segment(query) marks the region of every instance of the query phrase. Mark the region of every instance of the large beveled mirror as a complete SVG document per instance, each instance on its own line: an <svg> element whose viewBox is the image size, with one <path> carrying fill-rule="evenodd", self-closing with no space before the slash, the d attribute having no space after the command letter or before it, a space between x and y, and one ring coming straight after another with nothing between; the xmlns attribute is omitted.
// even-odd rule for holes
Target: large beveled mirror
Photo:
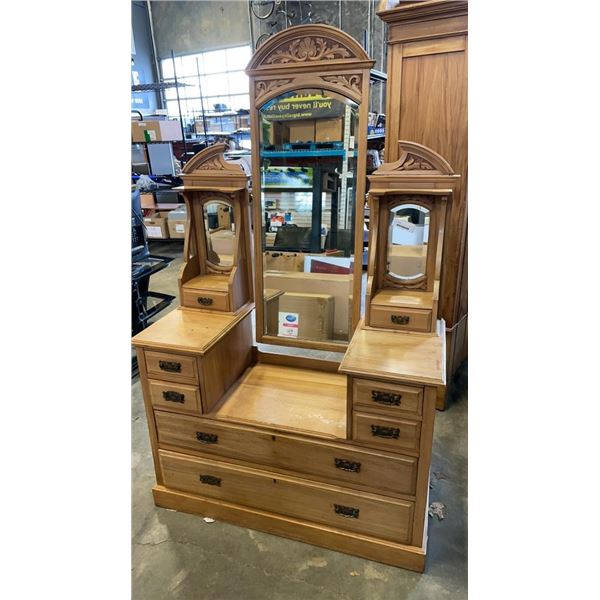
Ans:
<svg viewBox="0 0 600 600"><path fill-rule="evenodd" d="M220 200L211 200L204 203L203 208L207 260L212 266L226 269L234 265L235 234L234 211L231 203Z"/></svg>
<svg viewBox="0 0 600 600"><path fill-rule="evenodd" d="M266 41L256 52L246 71L249 76L252 96L252 167L253 179L256 291L256 339L260 342L327 350L344 351L359 321L363 275L363 242L369 75L373 62L355 40L343 32L325 25L306 25L289 28Z"/></svg>
<svg viewBox="0 0 600 600"><path fill-rule="evenodd" d="M264 333L282 338L335 343L347 343L350 333L350 319L353 284L356 182L358 104L343 96L323 89L305 88L284 93L263 105L259 111L260 119L261 229L263 264L263 284L266 291ZM283 292L272 299L277 290Z"/></svg>
<svg viewBox="0 0 600 600"><path fill-rule="evenodd" d="M389 276L402 280L413 280L426 275L426 271L430 214L429 209L421 205L408 203L393 207L390 211L389 220L386 271Z"/></svg>

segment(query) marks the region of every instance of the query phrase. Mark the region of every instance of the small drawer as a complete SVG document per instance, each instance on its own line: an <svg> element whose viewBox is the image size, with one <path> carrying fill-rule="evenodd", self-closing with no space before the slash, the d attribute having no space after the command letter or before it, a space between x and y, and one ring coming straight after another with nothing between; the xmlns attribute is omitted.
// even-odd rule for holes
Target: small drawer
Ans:
<svg viewBox="0 0 600 600"><path fill-rule="evenodd" d="M197 361L196 357L168 353L164 352L145 351L146 368L150 377L168 381L172 381L176 382L180 381L187 382L191 381L198 382L197 367Z"/></svg>
<svg viewBox="0 0 600 600"><path fill-rule="evenodd" d="M410 451L419 452L419 447L421 423L417 421L410 421L354 411L353 416L353 433L352 437L355 441L367 444L371 446L397 452Z"/></svg>
<svg viewBox="0 0 600 600"><path fill-rule="evenodd" d="M396 414L416 417L420 417L422 413L423 388L405 385L392 384L383 382L359 379L353 379L353 405L367 409L384 409Z"/></svg>
<svg viewBox="0 0 600 600"><path fill-rule="evenodd" d="M202 308L220 311L230 311L229 302L229 297L227 293L220 292L216 292L212 290L190 289L183 287L183 306L191 308Z"/></svg>
<svg viewBox="0 0 600 600"><path fill-rule="evenodd" d="M150 380L149 386L152 405L157 408L167 408L175 410L191 411L201 413L201 408L200 391L198 387L184 384L179 384Z"/></svg>
<svg viewBox="0 0 600 600"><path fill-rule="evenodd" d="M378 306L371 304L370 311L370 326L391 329L412 331L427 332L431 330L431 324L432 314L431 310L423 310L399 307L395 308Z"/></svg>
<svg viewBox="0 0 600 600"><path fill-rule="evenodd" d="M413 502L362 492L355 492L332 485L322 484L265 470L230 464L208 459L192 457L159 449L160 462L165 486L175 489L305 520L401 543L409 543L411 539L414 507Z"/></svg>

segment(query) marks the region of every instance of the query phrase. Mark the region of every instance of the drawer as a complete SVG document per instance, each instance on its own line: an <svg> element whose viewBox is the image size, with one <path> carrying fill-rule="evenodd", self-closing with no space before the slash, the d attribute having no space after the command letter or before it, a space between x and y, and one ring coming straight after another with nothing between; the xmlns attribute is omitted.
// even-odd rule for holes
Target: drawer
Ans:
<svg viewBox="0 0 600 600"><path fill-rule="evenodd" d="M145 351L146 368L150 377L173 382L190 380L196 382L198 381L197 370L197 360L195 357L175 354L165 352Z"/></svg>
<svg viewBox="0 0 600 600"><path fill-rule="evenodd" d="M178 490L306 520L401 543L410 543L414 504L408 501L361 492L356 493L333 485L319 484L295 477L285 476L273 472L228 464L214 460L187 456L159 449L159 456L165 486Z"/></svg>
<svg viewBox="0 0 600 600"><path fill-rule="evenodd" d="M419 447L421 423L417 421L413 421L391 418L379 415L358 412L353 411L353 439L371 446L399 452L406 451L419 452Z"/></svg>
<svg viewBox="0 0 600 600"><path fill-rule="evenodd" d="M401 385L355 378L352 383L353 389L353 405L359 407L365 407L365 409L378 408L385 409L396 414L417 417L422 416L423 388L405 385Z"/></svg>
<svg viewBox="0 0 600 600"><path fill-rule="evenodd" d="M200 391L198 387L189 385L172 383L153 380L148 380L152 405L158 408L166 408L178 410L194 411L201 414L201 408Z"/></svg>
<svg viewBox="0 0 600 600"><path fill-rule="evenodd" d="M384 307L371 304L370 311L370 326L390 329L427 332L431 330L431 324L432 314L431 310L423 310L399 307Z"/></svg>
<svg viewBox="0 0 600 600"><path fill-rule="evenodd" d="M347 444L339 444L284 435L261 432L241 426L225 424L172 413L154 411L159 443L211 455L226 457L264 465L270 468L277 468L317 477L325 481L356 488L372 489L382 493L415 495L418 459L414 457L389 455Z"/></svg>
<svg viewBox="0 0 600 600"><path fill-rule="evenodd" d="M183 306L191 308L204 308L212 310L225 311L230 311L228 294L223 292L216 292L212 290L190 289L183 287Z"/></svg>

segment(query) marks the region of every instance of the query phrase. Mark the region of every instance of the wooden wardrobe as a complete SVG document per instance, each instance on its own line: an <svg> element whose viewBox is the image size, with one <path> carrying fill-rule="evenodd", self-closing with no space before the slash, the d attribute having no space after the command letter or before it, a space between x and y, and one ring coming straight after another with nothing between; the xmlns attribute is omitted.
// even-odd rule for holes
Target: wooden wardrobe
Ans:
<svg viewBox="0 0 600 600"><path fill-rule="evenodd" d="M396 1L382 0L377 15L388 24L386 131L385 161L392 162L398 160L400 153L399 140L409 140L422 144L443 156L452 166L461 179L447 214L439 303L441 316L446 321L447 341L447 369L449 380L467 354L467 44L467 22L468 4L466 0L434 0L400 4ZM445 408L445 398L440 398L438 408Z"/></svg>

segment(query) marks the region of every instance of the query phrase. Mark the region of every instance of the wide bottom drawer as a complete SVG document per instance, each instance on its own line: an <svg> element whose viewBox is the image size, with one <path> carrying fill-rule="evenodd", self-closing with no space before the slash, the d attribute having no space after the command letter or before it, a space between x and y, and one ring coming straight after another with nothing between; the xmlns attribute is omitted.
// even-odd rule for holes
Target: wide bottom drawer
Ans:
<svg viewBox="0 0 600 600"><path fill-rule="evenodd" d="M158 450L165 485L171 488L277 513L401 543L411 543L414 506L412 502L378 496L367 493L354 493L339 487L281 475L276 473L187 456L168 451Z"/></svg>
<svg viewBox="0 0 600 600"><path fill-rule="evenodd" d="M288 435L259 432L243 426L206 421L193 417L159 411L155 411L159 443L208 454L216 454L215 458L228 457L263 465L267 468L279 468L324 479L328 482L355 487L370 488L377 493L415 494L418 459L410 456L395 456L346 444L304 439Z"/></svg>

